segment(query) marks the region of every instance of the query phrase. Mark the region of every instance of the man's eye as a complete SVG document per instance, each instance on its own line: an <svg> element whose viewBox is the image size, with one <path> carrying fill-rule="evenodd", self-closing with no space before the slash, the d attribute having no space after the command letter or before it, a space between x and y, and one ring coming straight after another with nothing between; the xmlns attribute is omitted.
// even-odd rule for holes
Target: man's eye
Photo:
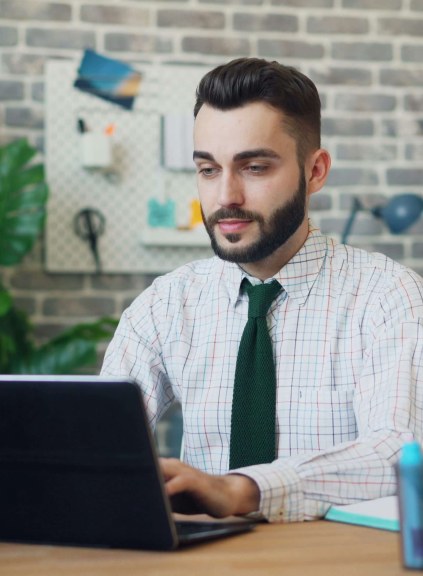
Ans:
<svg viewBox="0 0 423 576"><path fill-rule="evenodd" d="M205 167L199 169L199 173L205 176L211 176L215 173L216 169L212 167Z"/></svg>
<svg viewBox="0 0 423 576"><path fill-rule="evenodd" d="M256 173L260 173L264 172L267 168L267 166L266 165L256 164L252 164L248 166L248 170L251 172Z"/></svg>

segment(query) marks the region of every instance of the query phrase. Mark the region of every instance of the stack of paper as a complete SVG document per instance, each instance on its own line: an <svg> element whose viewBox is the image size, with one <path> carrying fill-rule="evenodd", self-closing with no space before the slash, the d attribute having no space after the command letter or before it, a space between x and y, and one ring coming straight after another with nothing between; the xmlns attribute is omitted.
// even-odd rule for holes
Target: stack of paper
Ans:
<svg viewBox="0 0 423 576"><path fill-rule="evenodd" d="M394 531L399 531L400 527L399 521L398 500L397 496L391 496L347 505L336 506L332 506L324 517L329 520Z"/></svg>

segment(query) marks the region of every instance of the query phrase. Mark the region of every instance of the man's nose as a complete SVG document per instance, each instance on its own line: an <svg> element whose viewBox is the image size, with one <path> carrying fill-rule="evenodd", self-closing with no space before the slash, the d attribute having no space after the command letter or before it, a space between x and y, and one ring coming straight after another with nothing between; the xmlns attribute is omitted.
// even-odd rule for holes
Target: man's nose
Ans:
<svg viewBox="0 0 423 576"><path fill-rule="evenodd" d="M223 206L240 205L244 203L244 191L243 184L239 175L231 172L227 172L222 174L219 186L219 196L218 200L220 205Z"/></svg>

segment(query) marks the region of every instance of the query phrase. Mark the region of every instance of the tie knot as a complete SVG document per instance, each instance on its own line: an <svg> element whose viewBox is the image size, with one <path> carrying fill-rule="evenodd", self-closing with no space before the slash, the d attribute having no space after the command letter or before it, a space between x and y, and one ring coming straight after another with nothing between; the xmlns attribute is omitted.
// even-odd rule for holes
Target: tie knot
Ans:
<svg viewBox="0 0 423 576"><path fill-rule="evenodd" d="M275 280L269 283L253 285L246 279L244 280L245 286L245 290L248 294L249 298L249 304L248 317L250 318L265 317L272 302L280 291L282 286Z"/></svg>

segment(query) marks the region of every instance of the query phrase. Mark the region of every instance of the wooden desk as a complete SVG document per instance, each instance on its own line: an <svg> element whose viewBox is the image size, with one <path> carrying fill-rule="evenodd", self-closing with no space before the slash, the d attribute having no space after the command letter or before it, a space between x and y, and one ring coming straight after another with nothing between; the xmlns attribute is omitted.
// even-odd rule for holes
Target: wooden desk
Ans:
<svg viewBox="0 0 423 576"><path fill-rule="evenodd" d="M229 576L233 575L294 576L387 576L411 573L401 567L399 547L399 535L395 533L323 521L281 525L260 524L253 532L170 552L161 553L141 551L107 550L9 544L0 543L0 575L5 576L169 576Z"/></svg>

